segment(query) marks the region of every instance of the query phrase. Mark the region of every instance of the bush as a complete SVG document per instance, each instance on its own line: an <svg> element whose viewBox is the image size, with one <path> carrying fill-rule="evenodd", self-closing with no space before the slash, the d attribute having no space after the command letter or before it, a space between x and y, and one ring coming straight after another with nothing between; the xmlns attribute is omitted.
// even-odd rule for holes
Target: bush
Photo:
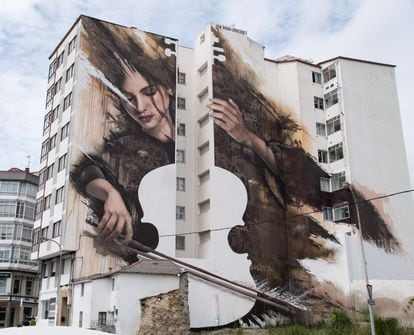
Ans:
<svg viewBox="0 0 414 335"><path fill-rule="evenodd" d="M376 333L378 335L396 335L400 334L400 330L398 324L398 320L395 318L389 318L383 319L379 317L375 319L375 323Z"/></svg>

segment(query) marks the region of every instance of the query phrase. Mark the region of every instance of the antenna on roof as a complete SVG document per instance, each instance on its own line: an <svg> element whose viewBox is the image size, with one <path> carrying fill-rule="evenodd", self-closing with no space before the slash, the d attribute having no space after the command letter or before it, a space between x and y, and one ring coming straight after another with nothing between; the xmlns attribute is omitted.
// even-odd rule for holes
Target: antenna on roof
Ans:
<svg viewBox="0 0 414 335"><path fill-rule="evenodd" d="M30 155L27 155L27 169L30 169L31 157Z"/></svg>

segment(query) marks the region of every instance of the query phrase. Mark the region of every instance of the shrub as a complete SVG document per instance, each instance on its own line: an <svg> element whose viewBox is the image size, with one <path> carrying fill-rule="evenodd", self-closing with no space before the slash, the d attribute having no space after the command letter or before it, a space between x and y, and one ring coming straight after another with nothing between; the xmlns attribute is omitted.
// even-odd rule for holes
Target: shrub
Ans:
<svg viewBox="0 0 414 335"><path fill-rule="evenodd" d="M400 330L398 324L398 320L395 318L387 318L383 319L379 317L375 319L375 323L376 333L378 335L396 335L400 334Z"/></svg>

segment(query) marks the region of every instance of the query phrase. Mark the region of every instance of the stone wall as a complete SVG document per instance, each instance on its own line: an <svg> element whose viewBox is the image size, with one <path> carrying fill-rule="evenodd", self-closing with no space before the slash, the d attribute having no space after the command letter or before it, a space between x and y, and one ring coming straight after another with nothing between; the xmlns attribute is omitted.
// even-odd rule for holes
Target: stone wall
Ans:
<svg viewBox="0 0 414 335"><path fill-rule="evenodd" d="M183 335L190 334L189 327L188 294L188 282L186 274L182 274L180 278L180 286L179 290L174 290L169 292L146 298L141 300L141 325L136 335L163 335L167 334L172 335Z"/></svg>

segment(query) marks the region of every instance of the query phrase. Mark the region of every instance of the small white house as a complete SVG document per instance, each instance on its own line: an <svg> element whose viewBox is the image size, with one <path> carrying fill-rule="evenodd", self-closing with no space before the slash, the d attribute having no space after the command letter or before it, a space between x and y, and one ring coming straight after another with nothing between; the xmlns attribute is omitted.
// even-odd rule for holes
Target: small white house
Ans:
<svg viewBox="0 0 414 335"><path fill-rule="evenodd" d="M73 288L72 315L72 326L78 326L82 328L91 328L100 329L122 335L135 334L140 324L141 314L141 299L174 290L179 289L179 276L181 269L173 263L163 260L141 260L118 271L103 275L85 279L74 283Z"/></svg>

